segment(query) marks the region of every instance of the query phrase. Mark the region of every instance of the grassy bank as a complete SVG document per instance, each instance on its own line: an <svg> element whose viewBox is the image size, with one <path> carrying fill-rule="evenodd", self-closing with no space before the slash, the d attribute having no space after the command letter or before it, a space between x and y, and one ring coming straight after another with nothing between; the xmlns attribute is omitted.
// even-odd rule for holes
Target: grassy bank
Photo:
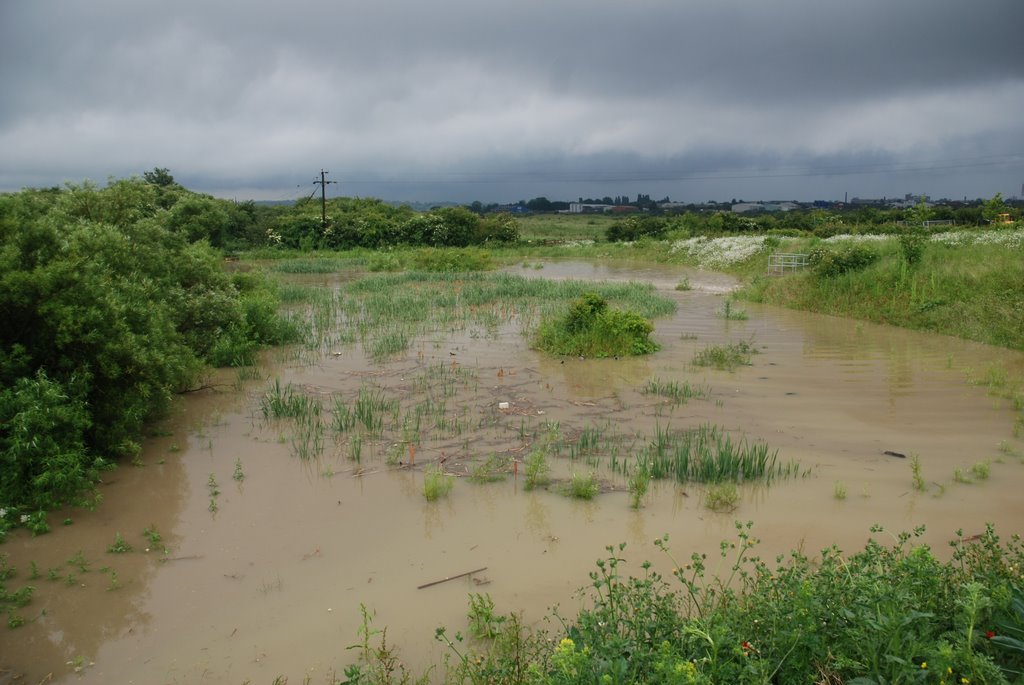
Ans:
<svg viewBox="0 0 1024 685"><path fill-rule="evenodd" d="M864 265L837 273L812 267L800 272L774 277L754 276L738 295L749 300L950 335L1013 349L1024 350L1024 246L1008 232L998 232L1007 240L1001 243L933 239L925 242L916 261L911 264L897 238L873 240L856 244L872 255ZM855 242L841 239L826 242L813 240L786 240L779 247L780 251L810 253L822 249L840 254L851 249Z"/></svg>

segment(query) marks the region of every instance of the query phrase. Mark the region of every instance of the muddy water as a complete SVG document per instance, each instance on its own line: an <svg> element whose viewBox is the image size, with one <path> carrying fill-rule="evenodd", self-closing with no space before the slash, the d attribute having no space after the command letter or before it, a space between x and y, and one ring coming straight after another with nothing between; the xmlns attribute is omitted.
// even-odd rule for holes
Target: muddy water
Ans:
<svg viewBox="0 0 1024 685"><path fill-rule="evenodd" d="M501 612L518 611L540 627L550 605L570 614L580 601L575 594L606 545L624 542L631 570L646 558L665 570L672 564L651 542L667 532L675 555L714 551L738 519L753 521L765 555L801 546L809 553L834 543L851 550L862 545L873 522L898 532L927 523L926 539L940 551L958 528L973 534L992 521L1001 533L1022 532L1024 465L1004 451L1024 452L1013 432L1015 413L1003 400L966 381L999 367L1011 378L1024 378L1024 355L942 337L752 305L746 321L724 321L717 313L732 282L725 276L667 268L562 263L515 271L531 277L649 280L680 304L677 315L655 322L662 351L646 360L550 360L528 349L513 323L483 337L472 331L427 335L406 355L382 365L369 362L357 348L315 360L282 352L269 355L260 378L237 388L230 371L210 379L211 389L188 396L146 445L140 466L121 466L102 488L104 503L94 512L70 511L51 517L54 532L34 539L18 532L1 548L20 572L9 588L27 581L38 588L22 628L0 631L0 683L18 673L28 682L117 683L271 682L277 674L319 683L354 660L362 604L407 660L421 668L441 657L432 633L439 624L464 632L468 592L488 592ZM736 512L716 515L703 507L701 486L657 483L638 512L629 508L621 477L599 463L614 448L620 458L638 449L657 427L681 428L710 422L778 449L781 459L800 461L810 475L764 487L747 486ZM324 402L326 424L330 397L354 398L363 387L400 399L405 415L428 395L446 408L421 426L422 443L411 455L399 429L362 442L356 464L350 435L335 438L328 425L322 455L305 461L294 455L295 424L264 420L258 402L275 377ZM424 465L439 463L461 475L492 452L521 458L556 426L564 449L551 461L556 478L597 469L605 491L592 501L571 500L551 489L524 491L521 472L500 482L477 484L460 477L449 497L428 503L422 495ZM750 340L760 352L736 372L694 369L689 362L707 344ZM707 385L711 395L674 408L639 390L651 378ZM604 454L572 461L567 447L584 428L598 428L607 439ZM953 473L989 460L992 477L973 484L954 482ZM913 490L909 461L884 452L919 456L927 491ZM125 555L106 552L118 532L135 548ZM148 525L161 532L166 553L141 535ZM418 586L482 567L484 572L422 589ZM695 289L673 290L684 275ZM834 497L836 482L846 486L846 499ZM33 560L41 577L28 581Z"/></svg>

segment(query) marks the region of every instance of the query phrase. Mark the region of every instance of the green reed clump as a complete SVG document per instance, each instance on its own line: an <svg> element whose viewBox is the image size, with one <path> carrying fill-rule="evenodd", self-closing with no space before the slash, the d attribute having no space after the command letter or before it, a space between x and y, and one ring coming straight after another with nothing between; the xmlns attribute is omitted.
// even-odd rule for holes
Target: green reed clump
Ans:
<svg viewBox="0 0 1024 685"><path fill-rule="evenodd" d="M319 416L320 412L320 403L303 393L290 383L284 386L281 385L280 380L275 378L274 382L261 399L261 408L264 418L270 419L297 418L308 416L312 414Z"/></svg>
<svg viewBox="0 0 1024 685"><path fill-rule="evenodd" d="M689 399L697 398L706 399L710 394L709 386L691 384L687 381L680 382L675 380L664 381L656 378L648 380L640 391L646 395L654 395L667 398L675 405L686 404Z"/></svg>
<svg viewBox="0 0 1024 685"><path fill-rule="evenodd" d="M321 420L319 409L320 405L316 404L317 410L300 416L296 419L294 430L291 437L292 454L303 460L315 459L322 455L324 447L324 426Z"/></svg>
<svg viewBox="0 0 1024 685"><path fill-rule="evenodd" d="M629 476L627 482L627 486L630 497L630 504L633 509L639 509L645 496L648 492L651 479L651 474L645 466L637 466Z"/></svg>
<svg viewBox="0 0 1024 685"><path fill-rule="evenodd" d="M759 481L770 482L777 478L791 477L799 474L799 466L794 462L778 464L778 452L761 443L752 443L744 439L735 440L717 425L704 424L678 433L657 425L655 439L637 456L637 466L646 469L655 479L671 478L681 483L694 482L710 483Z"/></svg>
<svg viewBox="0 0 1024 685"><path fill-rule="evenodd" d="M742 340L735 343L730 343L722 345L709 345L695 355L691 363L695 366L702 367L711 367L721 370L733 371L740 366L751 365L752 354L758 353L756 349L749 341Z"/></svg>
<svg viewBox="0 0 1024 685"><path fill-rule="evenodd" d="M546 451L543 449L533 449L526 458L524 464L524 489L529 490L544 486L550 483L550 465L548 464Z"/></svg>
<svg viewBox="0 0 1024 685"><path fill-rule="evenodd" d="M594 498L600 491L600 483L595 473L584 475L573 473L570 479L561 489L562 493L572 498L589 500Z"/></svg>
<svg viewBox="0 0 1024 685"><path fill-rule="evenodd" d="M346 270L351 264L337 259L323 258L305 258L301 259L290 259L278 261L271 267L273 271L294 274L308 274L335 273Z"/></svg>
<svg viewBox="0 0 1024 685"><path fill-rule="evenodd" d="M435 465L427 468L424 472L423 491L425 498L429 501L434 501L449 494L453 488L454 484L454 476L445 474L439 465Z"/></svg>

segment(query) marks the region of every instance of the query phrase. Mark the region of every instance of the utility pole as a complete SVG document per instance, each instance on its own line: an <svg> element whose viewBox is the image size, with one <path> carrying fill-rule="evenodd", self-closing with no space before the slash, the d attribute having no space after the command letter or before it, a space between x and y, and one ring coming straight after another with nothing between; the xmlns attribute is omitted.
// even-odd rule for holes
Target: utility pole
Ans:
<svg viewBox="0 0 1024 685"><path fill-rule="evenodd" d="M327 171L321 169L320 176L320 180L315 180L314 183L321 186L322 223L322 228L326 228L327 224L326 217L326 185L333 183L337 183L337 181L327 181L326 178Z"/></svg>

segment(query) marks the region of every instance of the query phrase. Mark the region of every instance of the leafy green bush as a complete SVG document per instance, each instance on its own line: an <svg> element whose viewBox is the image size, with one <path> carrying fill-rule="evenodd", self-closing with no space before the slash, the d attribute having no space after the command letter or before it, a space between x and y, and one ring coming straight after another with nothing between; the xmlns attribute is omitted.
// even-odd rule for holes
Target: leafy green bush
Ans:
<svg viewBox="0 0 1024 685"><path fill-rule="evenodd" d="M667 231L668 226L666 220L660 217L638 217L634 216L614 223L606 229L606 239L610 242L634 241L644 237L657 238L663 237Z"/></svg>
<svg viewBox="0 0 1024 685"><path fill-rule="evenodd" d="M203 240L191 242L196 207L208 213L217 208L204 199L193 202L184 190L174 190L182 207L178 213L163 211L158 187L136 179L112 182L103 190L87 183L60 191L26 191L0 197L0 310L5 320L0 332L0 426L0 508L33 511L86 502L100 470L119 457L135 455L144 422L165 410L174 394L190 387L206 363L249 363L256 347L293 340L298 331L277 315L278 297L269 283L257 275L226 275L219 255Z"/></svg>
<svg viewBox="0 0 1024 685"><path fill-rule="evenodd" d="M873 249L865 245L853 244L837 250L826 247L817 247L810 251L808 261L816 275L822 277L834 277L845 273L863 269L878 259L878 253Z"/></svg>
<svg viewBox="0 0 1024 685"><path fill-rule="evenodd" d="M536 348L558 355L578 355L588 357L606 357L650 354L660 348L649 336L653 331L653 326L647 319L634 312L609 309L606 300L595 293L585 293L573 302L567 314L560 318L543 321L538 328L535 343Z"/></svg>
<svg viewBox="0 0 1024 685"><path fill-rule="evenodd" d="M518 223L510 213L496 213L488 216L478 223L474 236L473 242L478 244L493 243L509 244L519 242L520 234Z"/></svg>

